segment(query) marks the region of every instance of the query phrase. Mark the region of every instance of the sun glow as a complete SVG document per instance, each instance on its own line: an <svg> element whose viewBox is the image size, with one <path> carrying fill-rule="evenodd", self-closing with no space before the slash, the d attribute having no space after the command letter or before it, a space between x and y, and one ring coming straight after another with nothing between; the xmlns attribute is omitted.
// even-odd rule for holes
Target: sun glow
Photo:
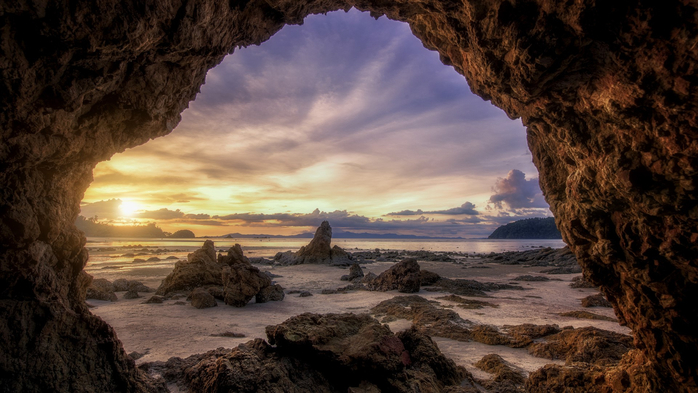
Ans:
<svg viewBox="0 0 698 393"><path fill-rule="evenodd" d="M142 210L141 206L137 203L133 201L127 200L122 200L122 201L119 207L120 210L123 215L128 217L132 217L137 211Z"/></svg>

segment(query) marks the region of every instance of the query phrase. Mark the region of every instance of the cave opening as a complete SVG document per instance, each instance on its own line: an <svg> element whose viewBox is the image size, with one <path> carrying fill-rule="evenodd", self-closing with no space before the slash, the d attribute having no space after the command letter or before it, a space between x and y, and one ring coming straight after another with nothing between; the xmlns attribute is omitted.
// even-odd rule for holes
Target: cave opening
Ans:
<svg viewBox="0 0 698 393"><path fill-rule="evenodd" d="M149 382L126 355L112 328L90 314L84 303L84 290L89 281L81 273L87 260L84 239L74 224L84 191L91 181L93 166L119 152L170 132L204 80L206 71L220 62L233 47L262 43L287 24L299 24L306 15L353 7L409 23L413 33L429 48L438 50L441 60L466 77L473 92L504 110L511 118L522 118L543 191L563 234L588 278L602 289L622 323L632 329L638 348L613 375L585 374L573 383L583 387L591 379L601 388L613 391L693 391L697 389L698 338L688 327L697 325L698 310L692 296L697 292L695 170L698 166L696 87L695 5L682 4L525 1L413 2L369 2L351 3L250 1L238 3L202 0L198 2L119 3L82 1L69 4L19 2L2 6L2 81L0 85L2 162L0 296L1 387L8 391L149 390ZM551 378L536 381L543 387Z"/></svg>
<svg viewBox="0 0 698 393"><path fill-rule="evenodd" d="M156 240L133 235L122 241L96 231L105 223L122 224L153 222L168 232L191 229L198 236L212 236L220 252L239 242L248 257L271 258L286 247L301 247L293 243L271 244L243 238L222 238L232 232L262 236L308 232L327 219L336 233L343 231L421 235L436 238L485 238L499 226L518 219L551 216L540 189L522 124L470 92L466 80L441 62L437 53L426 50L405 24L353 10L306 17L303 26L287 26L260 46L239 49L208 72L205 84L172 133L98 163L81 208L83 218L96 217L85 230L91 257L84 270L96 279L137 281L156 289L178 261L202 246L203 241ZM185 323L186 315L134 300L123 306L124 286L118 292L120 302L112 304L89 299L93 313L109 323L137 362L163 361L172 356L184 357L264 336L263 328L301 312L337 312L347 307L367 311L365 299L340 307L332 302L313 308L267 311L261 307L243 312L231 311L220 317L207 314ZM431 251L485 252L564 245L560 239L537 241L442 244ZM492 188L513 170L523 177L498 194ZM215 335L227 328L245 336L236 340ZM540 367L542 363L522 354L518 363ZM369 243L365 248L405 246L386 243ZM333 242L344 247L363 245L334 238ZM301 289L319 292L323 289L308 286ZM327 287L337 285L323 276ZM627 328L612 326L616 330L627 333ZM450 343L451 354L459 347Z"/></svg>

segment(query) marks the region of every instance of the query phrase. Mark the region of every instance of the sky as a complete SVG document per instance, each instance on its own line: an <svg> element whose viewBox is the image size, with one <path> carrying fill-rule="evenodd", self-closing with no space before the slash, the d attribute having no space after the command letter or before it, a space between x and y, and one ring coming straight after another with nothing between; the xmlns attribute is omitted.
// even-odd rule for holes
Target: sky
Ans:
<svg viewBox="0 0 698 393"><path fill-rule="evenodd" d="M470 92L465 78L440 62L438 53L425 49L405 23L373 18L354 9L307 17L302 26L287 26L262 45L238 49L209 72L199 94L183 113L181 122L171 134L117 155L95 167L94 180L83 200L80 214L113 223L154 222L167 231L189 228L199 236L233 233L294 234L311 231L326 219L336 231L412 234L441 237L485 237L500 225L522 218L552 216L538 186L538 175L526 143L525 129L519 120L510 120L503 111Z"/></svg>

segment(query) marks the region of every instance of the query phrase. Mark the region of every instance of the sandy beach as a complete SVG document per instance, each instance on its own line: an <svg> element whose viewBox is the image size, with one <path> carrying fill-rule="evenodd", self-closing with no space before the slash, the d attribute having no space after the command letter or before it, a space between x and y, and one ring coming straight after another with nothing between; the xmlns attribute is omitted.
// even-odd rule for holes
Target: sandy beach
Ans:
<svg viewBox="0 0 698 393"><path fill-rule="evenodd" d="M124 292L117 292L118 301L88 300L92 312L113 326L128 353L137 353L137 363L164 361L173 356L185 357L221 347L231 348L255 338L265 338L265 326L281 323L291 317L303 313L367 313L380 302L403 294L397 292L351 291L345 293L321 294L322 290L340 288L348 283L339 279L348 269L324 265L306 265L284 266L256 265L259 269L273 274L272 280L283 287L287 293L283 301L255 304L253 299L246 307L238 308L219 303L217 307L196 309L183 299L169 299L160 304L144 304L153 293L141 293L141 299L123 299ZM476 280L482 282L518 285L524 290L508 289L488 292L489 298L462 296L466 299L486 301L497 306L465 310L452 301L436 299L449 294L422 289L415 294L437 302L440 306L457 312L462 318L475 324L491 325L500 328L527 323L539 325L555 324L562 328L569 326L577 328L589 326L629 335L630 330L612 321L581 319L558 315L570 311L589 311L605 317L615 318L613 309L604 307L582 308L581 299L599 292L592 288L570 288L570 282L580 274L543 274L544 268L500 264L483 257L456 258L454 262L419 261L420 268L447 278ZM473 365L485 355L496 353L526 374L550 363L564 364L564 360L551 360L531 356L526 349L432 337L442 352L479 378L487 378L488 374ZM171 252L160 250L163 260L128 269L105 269L103 262L88 266L86 270L96 278L137 280L152 288L157 288L164 277L170 273L176 261L164 259L164 254L183 257L184 251ZM360 265L365 273L380 274L396 262L371 262ZM399 319L388 324L394 333L409 328L411 321ZM106 261L108 256L124 250L95 251L95 259ZM550 281L513 281L523 275L548 277ZM245 337L225 337L220 335L226 332L237 333ZM300 297L296 291L309 291L313 296Z"/></svg>

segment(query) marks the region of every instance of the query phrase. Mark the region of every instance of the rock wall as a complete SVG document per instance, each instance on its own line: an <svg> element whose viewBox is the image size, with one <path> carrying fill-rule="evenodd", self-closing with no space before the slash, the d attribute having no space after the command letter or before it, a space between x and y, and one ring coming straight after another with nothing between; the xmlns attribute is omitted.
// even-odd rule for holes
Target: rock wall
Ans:
<svg viewBox="0 0 698 393"><path fill-rule="evenodd" d="M561 231L591 281L601 286L622 322L633 328L637 345L652 364L651 378L672 392L697 390L698 327L698 200L698 137L697 100L698 20L695 3L658 1L448 0L230 0L147 0L142 2L17 0L0 2L0 310L0 387L5 390L42 391L143 391L148 383L127 357L112 330L83 306L86 281L80 273L87 259L83 236L73 225L96 162L170 132L204 80L205 73L236 47L261 43L286 24L298 24L307 15L352 7L408 23L427 48L439 51L443 62L465 76L474 92L524 122L543 189Z"/></svg>

